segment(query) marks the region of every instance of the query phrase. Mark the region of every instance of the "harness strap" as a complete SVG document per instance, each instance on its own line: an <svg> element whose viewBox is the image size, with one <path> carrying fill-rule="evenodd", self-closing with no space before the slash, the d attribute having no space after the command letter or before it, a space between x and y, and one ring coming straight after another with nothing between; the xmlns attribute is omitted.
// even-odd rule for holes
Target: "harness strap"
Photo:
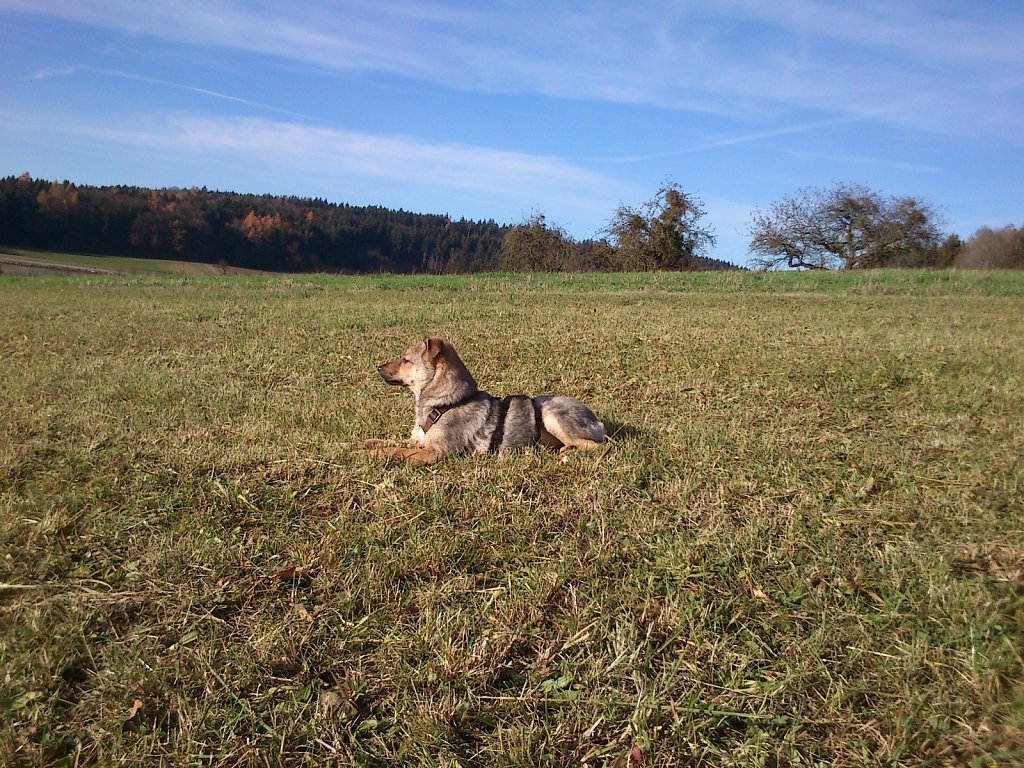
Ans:
<svg viewBox="0 0 1024 768"><path fill-rule="evenodd" d="M425 423L420 427L425 435L435 423L448 411L464 404L478 396L479 392L478 391L453 403L437 406L431 409L427 415Z"/></svg>
<svg viewBox="0 0 1024 768"><path fill-rule="evenodd" d="M529 401L533 409L534 419L535 442L539 442L542 424L539 406L534 398L524 395L510 395L500 401L498 408L497 422L489 444L489 451L493 452L499 449L503 441L509 408L513 400L520 400Z"/></svg>
<svg viewBox="0 0 1024 768"><path fill-rule="evenodd" d="M498 408L497 422L489 444L489 451L492 452L496 451L500 445L504 437L505 423L509 406L514 396L507 396L500 401Z"/></svg>

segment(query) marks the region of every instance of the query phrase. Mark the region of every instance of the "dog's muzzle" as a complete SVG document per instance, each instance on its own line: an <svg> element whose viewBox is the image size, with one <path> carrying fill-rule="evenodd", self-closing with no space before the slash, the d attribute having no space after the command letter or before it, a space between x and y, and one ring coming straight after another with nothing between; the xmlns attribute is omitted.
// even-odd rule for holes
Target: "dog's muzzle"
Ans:
<svg viewBox="0 0 1024 768"><path fill-rule="evenodd" d="M389 364L385 363L378 366L377 370L379 374L387 384L400 386L404 383L393 376L387 369Z"/></svg>

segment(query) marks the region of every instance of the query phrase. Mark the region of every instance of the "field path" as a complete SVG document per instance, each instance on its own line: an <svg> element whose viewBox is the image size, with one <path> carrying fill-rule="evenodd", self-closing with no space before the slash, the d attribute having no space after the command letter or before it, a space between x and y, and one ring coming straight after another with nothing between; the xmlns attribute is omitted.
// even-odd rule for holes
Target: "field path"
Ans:
<svg viewBox="0 0 1024 768"><path fill-rule="evenodd" d="M115 275L128 273L119 271L74 265L28 260L0 253L0 273L18 275L44 275L56 272L69 273L79 273L103 275Z"/></svg>

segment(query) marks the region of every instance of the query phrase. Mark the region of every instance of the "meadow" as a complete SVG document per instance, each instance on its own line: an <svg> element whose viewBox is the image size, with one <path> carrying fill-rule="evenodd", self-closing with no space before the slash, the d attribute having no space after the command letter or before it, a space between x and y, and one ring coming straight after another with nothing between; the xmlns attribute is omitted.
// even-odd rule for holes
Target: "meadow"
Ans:
<svg viewBox="0 0 1024 768"><path fill-rule="evenodd" d="M908 271L835 274L490 275L458 277L325 277L77 276L0 278L0 762L6 765L727 766L1006 765L1024 762L1024 438L1024 274ZM455 458L424 469L384 462L354 449L363 437L405 437L411 423L411 398L379 380L375 368L427 333L451 338L482 387L493 393L566 393L586 400L615 436L605 448L561 455L539 451Z"/></svg>

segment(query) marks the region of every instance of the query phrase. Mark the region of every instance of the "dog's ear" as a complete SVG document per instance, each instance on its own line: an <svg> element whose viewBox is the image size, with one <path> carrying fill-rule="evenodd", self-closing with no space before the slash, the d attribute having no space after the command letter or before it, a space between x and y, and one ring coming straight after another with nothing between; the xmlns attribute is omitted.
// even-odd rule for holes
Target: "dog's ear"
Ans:
<svg viewBox="0 0 1024 768"><path fill-rule="evenodd" d="M443 357L445 344L444 340L438 337L431 337L424 340L424 344L423 361L434 366Z"/></svg>

